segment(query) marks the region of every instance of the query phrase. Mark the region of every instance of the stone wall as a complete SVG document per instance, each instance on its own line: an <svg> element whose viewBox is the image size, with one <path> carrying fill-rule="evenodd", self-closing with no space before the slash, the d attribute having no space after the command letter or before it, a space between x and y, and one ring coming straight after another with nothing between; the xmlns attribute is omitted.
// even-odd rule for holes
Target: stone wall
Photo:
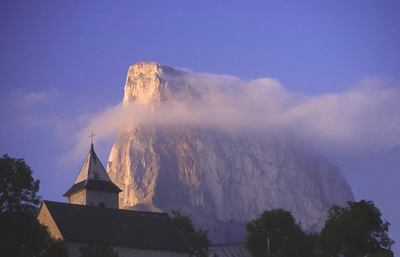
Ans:
<svg viewBox="0 0 400 257"><path fill-rule="evenodd" d="M224 257L251 257L251 253L246 250L245 248L245 244L243 243L231 243L233 244L228 244L214 245L210 247L210 252L209 256L211 257L215 256Z"/></svg>
<svg viewBox="0 0 400 257"><path fill-rule="evenodd" d="M114 247L114 251L118 251L120 257L129 257L133 256L148 257L187 257L190 255L187 253L185 253L166 251L147 250L141 249L137 249L122 247ZM85 244L79 243L67 242L66 245L69 251L69 256L72 257L79 257L80 255L79 248L83 246Z"/></svg>
<svg viewBox="0 0 400 257"><path fill-rule="evenodd" d="M72 194L68 197L68 203L73 204L86 205L86 189L83 189L83 190L76 192Z"/></svg>
<svg viewBox="0 0 400 257"><path fill-rule="evenodd" d="M119 207L118 201L119 203L118 193L114 193L104 192L98 191L86 190L86 197L87 205L99 206L100 203L103 202L107 208L114 208L118 209Z"/></svg>
<svg viewBox="0 0 400 257"><path fill-rule="evenodd" d="M83 189L83 190L77 192L70 195L68 199L68 203L73 204L85 205L94 206L99 206L100 203L103 202L107 208L114 208L118 209L119 208L119 204L118 193L113 193L97 191Z"/></svg>

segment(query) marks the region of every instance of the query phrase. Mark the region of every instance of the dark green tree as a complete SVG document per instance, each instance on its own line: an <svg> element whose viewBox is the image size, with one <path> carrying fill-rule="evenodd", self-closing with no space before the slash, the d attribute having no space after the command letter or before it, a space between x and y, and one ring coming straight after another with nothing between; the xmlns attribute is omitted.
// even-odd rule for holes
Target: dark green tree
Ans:
<svg viewBox="0 0 400 257"><path fill-rule="evenodd" d="M5 153L0 159L0 212L23 212L28 211L34 213L37 209L40 199L38 195L40 180L33 180L32 173L33 173L30 167L25 163L24 159L19 159L11 158Z"/></svg>
<svg viewBox="0 0 400 257"><path fill-rule="evenodd" d="M290 212L282 209L275 209L268 211L264 210L259 218L249 221L246 225L247 234L245 246L251 253L254 257L263 256L268 256L268 240L269 242L269 256L283 257L290 256L294 257L299 256L314 256L316 253L316 247L317 235L307 235L302 231L301 226L294 218Z"/></svg>
<svg viewBox="0 0 400 257"><path fill-rule="evenodd" d="M112 246L103 244L88 244L81 247L80 246L79 252L81 252L81 253L80 257L117 257L119 256L118 252L114 251L114 249Z"/></svg>
<svg viewBox="0 0 400 257"><path fill-rule="evenodd" d="M325 256L337 256L342 255L345 257L353 257L364 256L367 254L377 254L380 252L387 252L395 242L389 238L388 233L390 223L382 219L380 210L376 207L372 201L367 201L363 200L359 202L353 202L349 201L346 207L335 205L330 208L328 214L328 218L321 233L320 245Z"/></svg>
<svg viewBox="0 0 400 257"><path fill-rule="evenodd" d="M18 256L23 257L40 256L42 257L53 256L68 257L68 252L63 243L52 238L49 234L47 228L39 223L35 216L28 212L0 212L0 248L3 253L8 253L4 256Z"/></svg>
<svg viewBox="0 0 400 257"><path fill-rule="evenodd" d="M208 238L208 231L202 230L201 229L195 230L194 226L190 216L188 217L180 214L180 210L172 210L172 214L171 218L176 226L180 231L182 235L192 249L191 256L202 257L208 257L210 252L209 248L213 242Z"/></svg>
<svg viewBox="0 0 400 257"><path fill-rule="evenodd" d="M64 246L63 242L53 239L50 235L47 228L39 223L36 217L36 211L40 198L37 194L39 189L39 180L34 180L32 176L32 170L23 159L18 159L10 158L6 153L0 159L0 248L2 253L6 253L5 256L32 257L30 256L44 257L57 256L64 257L68 257L68 251Z"/></svg>

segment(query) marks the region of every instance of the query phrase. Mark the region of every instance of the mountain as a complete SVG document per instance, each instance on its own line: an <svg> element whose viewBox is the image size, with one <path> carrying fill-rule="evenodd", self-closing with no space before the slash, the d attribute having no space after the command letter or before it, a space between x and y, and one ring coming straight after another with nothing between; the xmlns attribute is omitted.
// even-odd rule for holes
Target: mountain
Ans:
<svg viewBox="0 0 400 257"><path fill-rule="evenodd" d="M182 213L191 215L195 225L209 230L209 234L214 243L243 241L245 237L245 222L255 218L265 209L282 208L291 211L296 219L300 221L306 230L317 230L322 228L327 209L333 204L344 204L349 200L354 200L350 187L340 173L339 168L328 162L325 158L303 151L289 140L273 132L256 131L244 128L228 130L208 125L200 126L195 123L164 124L151 122L134 124L122 128L112 148L107 169L112 181L124 191L120 195L120 206L133 209L171 212L171 209L181 209ZM149 108L153 114L169 108L179 102L191 100L199 102L205 92L212 95L212 92L203 88L201 83L192 83L190 72L155 63L141 63L130 66L126 82L123 106L134 105Z"/></svg>

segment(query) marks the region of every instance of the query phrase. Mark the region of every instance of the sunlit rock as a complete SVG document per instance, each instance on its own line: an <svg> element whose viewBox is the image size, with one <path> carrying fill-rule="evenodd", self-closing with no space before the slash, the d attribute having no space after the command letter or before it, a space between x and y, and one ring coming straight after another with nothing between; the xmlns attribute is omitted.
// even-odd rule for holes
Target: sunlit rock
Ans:
<svg viewBox="0 0 400 257"><path fill-rule="evenodd" d="M108 171L111 178L123 191L120 195L120 206L126 208L169 212L173 209L181 208L182 213L191 214L195 224L209 230L214 243L243 241L245 237L244 223L259 216L264 209L281 208L291 211L296 219L302 223L304 230L317 230L322 227L327 209L333 204L344 204L349 200L354 200L350 187L341 175L338 168L321 157L308 154L291 144L290 140L280 137L275 137L273 133L263 133L243 130L235 130L228 132L222 129L195 126L171 125L166 126L145 124L140 124L122 129L113 147L109 158ZM125 89L124 104L136 103L148 106L155 112L168 105L169 101L190 98L196 99L196 89L190 85L183 71L155 63L138 63L129 68Z"/></svg>

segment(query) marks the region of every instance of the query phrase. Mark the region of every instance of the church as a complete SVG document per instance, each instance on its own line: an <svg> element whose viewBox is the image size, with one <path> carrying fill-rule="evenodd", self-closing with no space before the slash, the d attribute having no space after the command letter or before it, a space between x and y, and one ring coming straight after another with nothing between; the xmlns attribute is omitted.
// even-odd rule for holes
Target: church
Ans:
<svg viewBox="0 0 400 257"><path fill-rule="evenodd" d="M79 248L87 244L104 244L113 246L118 253L120 257L140 256L149 257L178 257L189 256L190 248L186 241L176 227L167 213L144 212L119 209L119 194L122 190L112 182L96 154L92 143L88 155L74 183L68 191L63 195L67 197L67 203L48 201L43 201L40 206L38 217L39 222L47 226L52 236L57 239L63 239L71 257L80 257Z"/></svg>

